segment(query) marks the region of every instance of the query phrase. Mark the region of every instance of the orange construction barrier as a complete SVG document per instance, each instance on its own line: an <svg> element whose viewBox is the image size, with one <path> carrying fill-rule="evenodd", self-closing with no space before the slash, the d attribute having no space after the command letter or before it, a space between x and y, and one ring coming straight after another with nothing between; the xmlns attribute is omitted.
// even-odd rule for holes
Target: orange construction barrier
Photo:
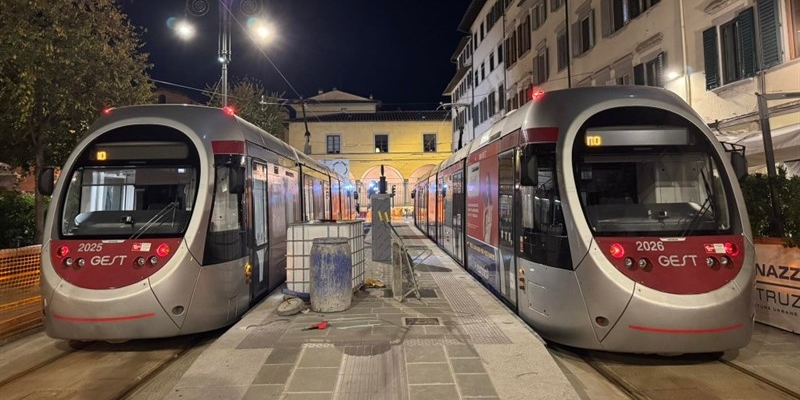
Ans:
<svg viewBox="0 0 800 400"><path fill-rule="evenodd" d="M41 298L39 289L41 244L21 248L0 250L0 339L4 339L22 331L39 326L42 322Z"/></svg>

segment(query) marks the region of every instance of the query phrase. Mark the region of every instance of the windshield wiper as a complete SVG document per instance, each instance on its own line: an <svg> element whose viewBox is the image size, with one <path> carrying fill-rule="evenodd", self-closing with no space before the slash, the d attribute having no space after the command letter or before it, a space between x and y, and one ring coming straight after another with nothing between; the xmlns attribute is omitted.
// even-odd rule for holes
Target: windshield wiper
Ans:
<svg viewBox="0 0 800 400"><path fill-rule="evenodd" d="M698 224L709 210L714 210L714 205L716 204L712 190L703 170L701 169L700 171L704 186L706 194L706 198L698 211L692 218L687 227L681 234L681 236L686 236L690 232L695 229L696 225Z"/></svg>
<svg viewBox="0 0 800 400"><path fill-rule="evenodd" d="M172 220L174 223L175 217L175 211L177 210L178 202L174 201L169 203L155 214L151 219L144 223L140 229L129 238L129 240L138 238L153 226L160 225L164 222L164 219L171 210L172 212Z"/></svg>

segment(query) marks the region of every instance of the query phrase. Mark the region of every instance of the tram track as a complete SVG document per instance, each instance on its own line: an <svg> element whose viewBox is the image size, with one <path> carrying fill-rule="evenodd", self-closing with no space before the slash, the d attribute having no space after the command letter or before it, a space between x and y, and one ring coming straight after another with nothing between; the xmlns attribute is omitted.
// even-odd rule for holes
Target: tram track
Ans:
<svg viewBox="0 0 800 400"><path fill-rule="evenodd" d="M791 399L800 400L800 392L783 384L766 374L722 358L722 353L677 355L670 356L625 354L576 349L550 344L551 354L580 381L587 387L598 386L598 382L602 380L607 388L617 390L617 398L640 400L684 400L688 398L721 399Z"/></svg>
<svg viewBox="0 0 800 400"><path fill-rule="evenodd" d="M91 345L91 343L74 341L69 343L68 350L49 356L20 371L15 372L7 377L0 377L0 393L3 388L15 381L33 373L38 370L45 367L50 364L55 362L60 359L69 355L75 351L80 350Z"/></svg>
<svg viewBox="0 0 800 400"><path fill-rule="evenodd" d="M0 391L4 400L12 400L34 398L89 398L101 400L110 400L140 398L138 394L149 383L158 378L160 374L185 357L194 349L208 344L221 334L217 330L209 333L190 335L175 338L163 339L139 340L116 344L104 342L70 343L71 350L40 360L24 369L0 380Z"/></svg>
<svg viewBox="0 0 800 400"><path fill-rule="evenodd" d="M779 383L753 371L730 361L723 359L718 360L718 361L730 367L763 383L795 399L800 399L800 392L791 389Z"/></svg>

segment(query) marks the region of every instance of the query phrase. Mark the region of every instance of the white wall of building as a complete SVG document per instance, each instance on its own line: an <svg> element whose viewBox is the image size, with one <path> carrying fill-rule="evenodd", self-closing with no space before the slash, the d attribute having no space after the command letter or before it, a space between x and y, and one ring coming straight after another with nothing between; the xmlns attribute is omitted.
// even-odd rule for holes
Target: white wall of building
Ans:
<svg viewBox="0 0 800 400"><path fill-rule="evenodd" d="M800 47L794 44L800 40L800 21L793 20L792 7L799 8L797 0L598 0L570 1L561 0L485 1L471 28L471 36L480 38L480 26L497 1L506 4L503 18L479 40L473 56L472 75L484 64L487 76L474 87L473 108L490 92L504 86L506 103L495 107L493 117L475 126L474 136L478 136L507 111L528 101L523 95L539 89L546 91L570 87L615 84L647 84L663 87L676 93L689 103L708 124L719 120L720 128L731 132L758 129L756 123L758 107L755 93L800 92ZM775 65L751 71L752 76L724 80L722 68L732 58L723 52L725 29L745 29L747 22L739 22L749 11L753 16L753 37L758 54L766 51L765 36L777 35L779 55ZM505 47L526 17L531 19L530 45L511 62L509 49L503 51L505 69L488 70L488 57L505 40ZM773 128L800 123L800 99L769 102L773 109L783 104L781 110L772 114ZM566 30L569 37L569 67L558 69L558 34ZM707 89L706 60L718 63L720 84ZM536 58L546 49L547 71L545 80L537 82ZM704 33L710 29L717 35L716 48L709 50L709 38L704 42ZM585 37L590 37L586 51L577 51ZM547 17L539 24L533 22L543 9ZM744 58L747 46L740 41L736 43ZM764 11L776 8L773 19ZM736 31L737 37L745 37L746 33ZM615 27L614 15L621 17ZM591 29L585 32L580 31L588 25ZM453 101L464 102L465 97Z"/></svg>

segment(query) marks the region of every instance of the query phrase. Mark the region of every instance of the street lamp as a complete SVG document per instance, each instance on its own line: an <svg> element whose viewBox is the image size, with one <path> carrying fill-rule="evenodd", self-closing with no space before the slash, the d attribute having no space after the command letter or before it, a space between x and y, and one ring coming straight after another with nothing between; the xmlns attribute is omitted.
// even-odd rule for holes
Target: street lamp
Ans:
<svg viewBox="0 0 800 400"><path fill-rule="evenodd" d="M217 0L219 7L219 28L218 59L221 64L221 76L222 108L227 107L228 87L228 65L231 60L231 26L232 6L238 1L241 13L249 17L247 24L249 29L253 31L256 37L264 40L272 36L272 28L262 20L251 16L261 13L263 7L263 0ZM210 8L209 0L186 0L186 12L196 17L200 17L206 14ZM194 34L194 28L186 21L178 21L174 27L179 36L184 39L190 39Z"/></svg>

